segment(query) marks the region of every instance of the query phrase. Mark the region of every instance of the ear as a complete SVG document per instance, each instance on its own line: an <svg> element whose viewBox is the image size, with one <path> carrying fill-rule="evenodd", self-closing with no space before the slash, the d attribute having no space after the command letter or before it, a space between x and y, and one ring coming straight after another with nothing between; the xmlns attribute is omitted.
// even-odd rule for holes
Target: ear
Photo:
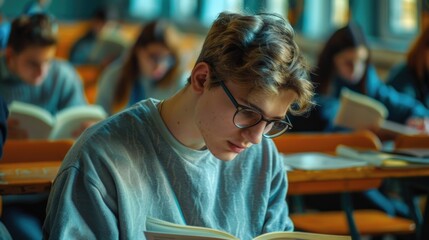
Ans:
<svg viewBox="0 0 429 240"><path fill-rule="evenodd" d="M210 77L210 68L208 64L204 62L200 62L193 68L191 76L191 86L193 90L197 93L201 93L203 92L205 87L208 86Z"/></svg>

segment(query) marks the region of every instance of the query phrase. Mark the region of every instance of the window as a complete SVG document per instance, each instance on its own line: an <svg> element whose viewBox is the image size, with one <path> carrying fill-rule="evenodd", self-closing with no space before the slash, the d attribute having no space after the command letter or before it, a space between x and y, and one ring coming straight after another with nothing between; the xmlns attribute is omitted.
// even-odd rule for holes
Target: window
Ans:
<svg viewBox="0 0 429 240"><path fill-rule="evenodd" d="M288 6L288 1L282 0L270 0L266 2L266 8L267 12L270 12L279 14L285 18L287 18Z"/></svg>
<svg viewBox="0 0 429 240"><path fill-rule="evenodd" d="M173 19L174 19L178 21L182 21L187 19L191 19L195 18L198 5L198 1L194 0L181 0L179 1L171 1L172 6L171 6L174 10Z"/></svg>
<svg viewBox="0 0 429 240"><path fill-rule="evenodd" d="M130 0L129 9L129 13L131 17L136 18L151 19L159 17L161 14L162 6L161 1L155 0Z"/></svg>
<svg viewBox="0 0 429 240"><path fill-rule="evenodd" d="M238 12L242 11L243 7L243 0L222 0L210 1L206 0L202 6L201 18L200 20L204 26L209 27L215 19L216 19L220 12L225 11Z"/></svg>
<svg viewBox="0 0 429 240"><path fill-rule="evenodd" d="M417 1L415 0L389 0L389 15L388 17L389 27L392 33L396 35L405 34L412 34L417 32L418 28L418 22Z"/></svg>
<svg viewBox="0 0 429 240"><path fill-rule="evenodd" d="M347 0L334 0L332 1L331 10L331 22L334 28L339 28L345 26L349 21L349 1Z"/></svg>

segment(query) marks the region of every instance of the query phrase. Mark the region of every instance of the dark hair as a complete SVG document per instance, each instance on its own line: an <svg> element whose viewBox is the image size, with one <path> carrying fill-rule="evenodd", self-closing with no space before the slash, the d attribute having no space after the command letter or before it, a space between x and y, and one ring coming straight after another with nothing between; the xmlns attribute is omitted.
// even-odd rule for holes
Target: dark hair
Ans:
<svg viewBox="0 0 429 240"><path fill-rule="evenodd" d="M43 14L35 14L30 16L25 15L21 16L13 21L12 24L7 46L13 49L14 51L19 52L31 46L44 47L57 45L57 38L58 26L54 20L49 15Z"/></svg>
<svg viewBox="0 0 429 240"><path fill-rule="evenodd" d="M351 23L346 26L337 30L328 40L322 50L319 56L316 69L315 68L312 74L312 79L316 86L316 92L323 94L328 92L331 85L331 82L334 76L335 70L334 57L345 50L357 48L363 45L370 53L365 37L361 28L356 23ZM357 85L362 93L366 93L366 85L367 71L370 60L370 56L366 61L365 72Z"/></svg>
<svg viewBox="0 0 429 240"><path fill-rule="evenodd" d="M163 79L157 82L161 87L169 85L174 80L174 76L179 66L178 62L178 58L176 54L167 39L167 33L168 23L162 20L156 20L151 22L150 22L143 27L139 35L123 65L120 72L118 84L116 87L114 98L114 103L121 103L126 98L127 94L132 87L134 81L136 81L139 74L139 69L137 55L137 49L141 48L153 43L159 43L165 46L171 52L173 60L173 67L167 71Z"/></svg>
<svg viewBox="0 0 429 240"><path fill-rule="evenodd" d="M414 42L412 46L407 54L407 64L410 69L412 69L416 75L420 84L424 84L425 77L427 77L426 64L426 49L429 49L429 26L428 26L421 32L419 36Z"/></svg>

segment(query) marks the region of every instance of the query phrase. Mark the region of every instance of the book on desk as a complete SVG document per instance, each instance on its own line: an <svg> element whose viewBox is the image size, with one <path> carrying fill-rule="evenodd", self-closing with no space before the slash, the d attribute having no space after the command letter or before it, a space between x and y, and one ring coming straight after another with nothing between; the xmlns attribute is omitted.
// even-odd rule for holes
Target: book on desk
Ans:
<svg viewBox="0 0 429 240"><path fill-rule="evenodd" d="M207 240L223 239L230 240L238 240L240 239L226 232L210 228L193 226L183 225L173 223L154 218L147 217L146 222L146 228L145 235L148 240L159 240L164 239L173 240L192 240L190 239ZM300 240L350 240L352 237L327 234L320 234L301 232L273 232L263 234L253 239L254 240L272 240L276 239L293 240L299 239Z"/></svg>

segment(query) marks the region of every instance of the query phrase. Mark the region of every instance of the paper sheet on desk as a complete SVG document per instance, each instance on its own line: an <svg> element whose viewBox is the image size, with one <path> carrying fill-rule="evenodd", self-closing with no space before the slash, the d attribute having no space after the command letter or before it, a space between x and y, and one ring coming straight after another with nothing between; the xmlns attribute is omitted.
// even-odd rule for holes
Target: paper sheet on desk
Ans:
<svg viewBox="0 0 429 240"><path fill-rule="evenodd" d="M306 152L308 153L287 154L289 155L282 154L284 163L286 168L290 170L292 169L311 170L319 170L336 169L365 166L369 163L362 161L346 158L342 158L333 156L326 154L314 152Z"/></svg>
<svg viewBox="0 0 429 240"><path fill-rule="evenodd" d="M340 144L336 149L336 155L346 157L353 159L364 161L371 165L382 167L405 167L409 165L412 166L420 166L424 164L427 165L429 164L429 157L414 157L395 154L387 153L379 151L371 150L361 150L346 146Z"/></svg>

